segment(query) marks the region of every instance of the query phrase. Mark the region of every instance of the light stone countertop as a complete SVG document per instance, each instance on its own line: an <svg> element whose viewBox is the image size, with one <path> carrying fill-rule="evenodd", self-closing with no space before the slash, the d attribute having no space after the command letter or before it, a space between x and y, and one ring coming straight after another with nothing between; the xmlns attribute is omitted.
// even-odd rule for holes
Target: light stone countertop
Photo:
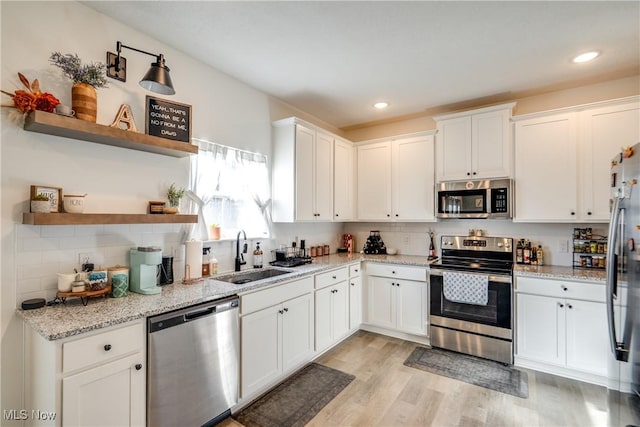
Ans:
<svg viewBox="0 0 640 427"><path fill-rule="evenodd" d="M155 295L145 295L129 292L126 298L90 298L87 306L83 306L79 298L68 299L65 304L58 304L33 310L16 309L18 314L27 324L48 340L56 340L162 313L229 296L248 292L323 271L361 261L400 264L427 267L430 263L426 256L392 255L335 254L328 256L313 258L313 263L288 269L291 273L239 285L215 280L215 275L197 284L185 285L178 283L162 286L162 292Z"/></svg>
<svg viewBox="0 0 640 427"><path fill-rule="evenodd" d="M78 298L68 299L65 304L58 304L34 310L17 309L18 315L22 317L26 323L48 340L56 340L186 307L197 304L276 285L282 282L298 278L361 261L427 267L435 261L428 261L427 256L403 255L393 255L336 254L314 258L312 263L288 269L291 273L239 285L215 280L214 276L194 285L185 285L178 283L162 286L162 292L155 295L144 295L131 292L124 298L91 298L85 307ZM559 266L529 266L515 264L513 275L523 277L535 277L595 282L604 282L604 270L583 270ZM225 272L218 275L231 273Z"/></svg>
<svg viewBox="0 0 640 427"><path fill-rule="evenodd" d="M563 279L577 281L600 282L604 284L606 277L605 270L595 269L582 269L563 266L537 266L514 264L514 277L533 277L553 279Z"/></svg>

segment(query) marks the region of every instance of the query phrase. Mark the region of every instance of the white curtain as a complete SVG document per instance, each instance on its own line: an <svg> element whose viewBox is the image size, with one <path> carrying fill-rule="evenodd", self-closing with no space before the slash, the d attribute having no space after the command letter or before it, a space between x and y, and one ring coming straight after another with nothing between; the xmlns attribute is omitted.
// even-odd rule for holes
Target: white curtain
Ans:
<svg viewBox="0 0 640 427"><path fill-rule="evenodd" d="M221 225L222 238L234 238L241 228L251 237L269 237L271 228L270 211L270 187L267 160L265 155L237 149L202 140L195 140L199 146L199 155L191 157L191 172L188 196L191 212L198 211L199 221L188 233L187 239L208 240L208 227L213 224Z"/></svg>

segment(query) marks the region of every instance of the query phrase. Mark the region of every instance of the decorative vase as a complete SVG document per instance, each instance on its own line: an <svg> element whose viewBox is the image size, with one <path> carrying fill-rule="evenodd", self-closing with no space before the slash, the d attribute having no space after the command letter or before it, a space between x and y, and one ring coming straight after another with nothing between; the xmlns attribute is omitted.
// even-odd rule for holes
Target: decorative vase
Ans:
<svg viewBox="0 0 640 427"><path fill-rule="evenodd" d="M32 213L50 213L51 211L51 202L47 200L31 200L30 203L30 208Z"/></svg>
<svg viewBox="0 0 640 427"><path fill-rule="evenodd" d="M75 83L72 87L72 108L75 112L76 118L95 123L97 116L97 93L95 87L86 83Z"/></svg>

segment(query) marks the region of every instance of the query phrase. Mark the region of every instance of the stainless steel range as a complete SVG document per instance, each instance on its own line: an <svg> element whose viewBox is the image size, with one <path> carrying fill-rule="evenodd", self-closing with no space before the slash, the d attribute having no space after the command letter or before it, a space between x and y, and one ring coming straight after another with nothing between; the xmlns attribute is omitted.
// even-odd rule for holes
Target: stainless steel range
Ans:
<svg viewBox="0 0 640 427"><path fill-rule="evenodd" d="M512 271L513 267L513 239L497 237L463 236L441 236L441 263L432 265L429 272L430 300L430 338L432 346L438 347L510 364L513 363L513 315L512 311L513 301Z"/></svg>

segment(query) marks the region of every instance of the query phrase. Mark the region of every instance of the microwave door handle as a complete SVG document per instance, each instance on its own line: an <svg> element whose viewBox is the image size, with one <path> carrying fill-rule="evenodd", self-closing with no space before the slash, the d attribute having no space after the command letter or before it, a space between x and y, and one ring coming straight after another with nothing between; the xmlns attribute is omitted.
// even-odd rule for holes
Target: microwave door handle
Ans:
<svg viewBox="0 0 640 427"><path fill-rule="evenodd" d="M607 247L606 286L606 293L607 313L610 347L617 360L624 360L628 353L624 352L624 344L617 344L614 311L614 301L617 291L617 256L615 252L619 236L617 232L621 213L624 209L620 207L620 198L615 196L612 211L612 215L609 226L609 241Z"/></svg>

